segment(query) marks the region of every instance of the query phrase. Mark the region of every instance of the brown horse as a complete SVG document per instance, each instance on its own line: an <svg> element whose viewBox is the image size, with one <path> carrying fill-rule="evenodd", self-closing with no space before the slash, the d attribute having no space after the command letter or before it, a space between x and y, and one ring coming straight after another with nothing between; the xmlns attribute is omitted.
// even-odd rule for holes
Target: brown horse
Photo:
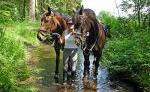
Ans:
<svg viewBox="0 0 150 92"><path fill-rule="evenodd" d="M70 18L62 15L61 14L51 10L51 8L48 8L48 11L43 14L41 19L41 23L40 30L38 32L37 37L41 42L45 43L49 43L54 45L54 47L56 55L56 65L55 74L55 78L58 78L59 69L60 55L60 49L64 50L63 49L65 44L65 40L64 31L68 31L72 29L70 28L72 25L69 21Z"/></svg>
<svg viewBox="0 0 150 92"><path fill-rule="evenodd" d="M80 41L83 52L84 58L84 72L85 74L89 73L89 67L90 63L89 58L90 52L92 52L94 56L94 60L93 63L95 67L95 69L94 74L97 75L97 73L99 65L99 61L102 55L102 51L104 47L105 42L107 34L105 33L103 25L97 21L96 16L93 10L89 9L83 9L83 7L80 7L82 8L77 11L76 11L72 19L73 21L75 30L77 33L77 35L79 31L80 35L78 38L80 38Z"/></svg>

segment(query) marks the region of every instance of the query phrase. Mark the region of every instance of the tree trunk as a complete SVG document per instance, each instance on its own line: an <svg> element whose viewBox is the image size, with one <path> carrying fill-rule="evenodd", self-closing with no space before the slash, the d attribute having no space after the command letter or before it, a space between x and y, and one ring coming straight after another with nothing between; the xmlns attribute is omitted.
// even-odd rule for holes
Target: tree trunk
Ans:
<svg viewBox="0 0 150 92"><path fill-rule="evenodd" d="M40 0L39 3L38 8L39 6L39 13L40 15L43 14L44 3L45 1L44 0Z"/></svg>
<svg viewBox="0 0 150 92"><path fill-rule="evenodd" d="M138 14L138 20L139 26L139 28L141 23L139 22L141 21L140 14L140 0L138 0L137 6Z"/></svg>
<svg viewBox="0 0 150 92"><path fill-rule="evenodd" d="M35 20L35 0L30 0L29 9L29 17L32 22L36 21Z"/></svg>
<svg viewBox="0 0 150 92"><path fill-rule="evenodd" d="M146 23L147 21L147 25L149 28L150 24L150 13L148 13L147 16L148 17Z"/></svg>
<svg viewBox="0 0 150 92"><path fill-rule="evenodd" d="M35 16L36 20L37 20L39 16L37 15L39 15L38 8L38 2L39 1L35 0Z"/></svg>
<svg viewBox="0 0 150 92"><path fill-rule="evenodd" d="M24 20L25 16L25 0L20 0L19 4L19 8L20 20Z"/></svg>
<svg viewBox="0 0 150 92"><path fill-rule="evenodd" d="M22 0L24 1L23 4L23 18L25 18L26 14L26 10L25 12L26 8L26 0Z"/></svg>

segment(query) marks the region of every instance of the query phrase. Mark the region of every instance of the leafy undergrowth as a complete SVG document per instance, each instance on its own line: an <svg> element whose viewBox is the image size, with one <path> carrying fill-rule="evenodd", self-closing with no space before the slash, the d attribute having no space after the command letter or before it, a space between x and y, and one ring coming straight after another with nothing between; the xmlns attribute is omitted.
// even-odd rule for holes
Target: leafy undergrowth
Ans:
<svg viewBox="0 0 150 92"><path fill-rule="evenodd" d="M118 19L105 16L108 18L103 18L107 24L107 20L114 22L108 22L108 23L111 27L111 30L112 38L107 41L103 54L103 57L102 64L106 66L110 72L111 77L112 76L115 76L119 78L123 78L131 81L135 81L139 86L143 87L144 91L146 91L146 92L150 90L150 49L150 28L144 28L134 27L133 21L126 23L126 26L121 24L123 23L118 20Z"/></svg>
<svg viewBox="0 0 150 92"><path fill-rule="evenodd" d="M23 22L21 23L15 23L4 25L0 25L0 66L0 89L4 91L5 92L31 92L37 90L31 85L32 83L32 72L33 72L28 65L27 59L29 58L27 50L27 45L38 45L38 42L36 38L36 31L38 27L38 23L35 23ZM30 78L30 84L25 82L26 80L27 82Z"/></svg>

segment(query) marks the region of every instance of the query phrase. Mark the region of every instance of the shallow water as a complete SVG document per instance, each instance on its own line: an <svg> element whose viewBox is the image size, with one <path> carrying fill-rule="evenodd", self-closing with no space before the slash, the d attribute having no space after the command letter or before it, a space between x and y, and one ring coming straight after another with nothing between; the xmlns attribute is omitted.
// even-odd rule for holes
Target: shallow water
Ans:
<svg viewBox="0 0 150 92"><path fill-rule="evenodd" d="M129 84L122 83L117 81L111 82L109 79L108 73L107 69L102 66L100 66L98 70L98 74L96 78L93 75L93 67L92 63L93 59L93 56L90 56L91 65L90 66L90 75L89 73L88 77L84 77L83 73L84 69L83 62L84 59L81 50L78 50L78 60L76 74L74 81L68 81L65 83L63 83L63 67L62 56L62 52L60 60L61 58L59 69L60 73L59 74L59 80L55 80L54 78L55 64L55 55L53 48L49 46L42 45L39 49L38 47L38 53L36 50L36 53L38 57L39 62L38 65L37 65L40 70L40 72L37 76L41 78L37 83L38 89L39 87L39 92L135 92L133 89L133 87L128 85Z"/></svg>

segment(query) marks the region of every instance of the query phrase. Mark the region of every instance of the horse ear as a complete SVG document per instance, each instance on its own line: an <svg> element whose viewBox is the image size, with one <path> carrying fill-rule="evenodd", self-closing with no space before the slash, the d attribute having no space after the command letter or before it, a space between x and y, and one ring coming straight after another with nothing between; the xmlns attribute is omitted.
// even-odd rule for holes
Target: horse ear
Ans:
<svg viewBox="0 0 150 92"><path fill-rule="evenodd" d="M79 11L79 14L82 15L83 13L83 5L82 5Z"/></svg>
<svg viewBox="0 0 150 92"><path fill-rule="evenodd" d="M48 7L48 13L51 14L51 10L52 11L50 7Z"/></svg>

